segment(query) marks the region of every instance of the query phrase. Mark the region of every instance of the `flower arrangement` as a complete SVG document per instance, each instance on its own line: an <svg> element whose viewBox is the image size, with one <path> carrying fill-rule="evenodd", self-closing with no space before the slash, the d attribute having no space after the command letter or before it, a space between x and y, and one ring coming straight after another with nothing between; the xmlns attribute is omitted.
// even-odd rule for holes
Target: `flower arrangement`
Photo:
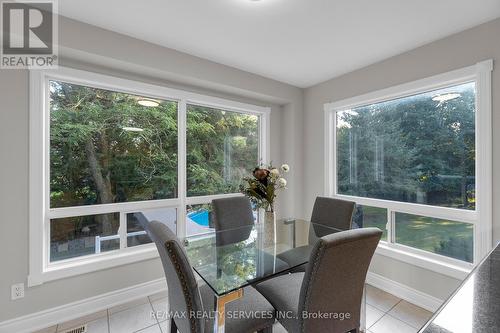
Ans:
<svg viewBox="0 0 500 333"><path fill-rule="evenodd" d="M251 201L256 206L270 212L274 212L274 204L278 190L286 188L287 183L286 179L282 177L282 173L287 173L290 169L289 165L283 164L279 169L270 165L264 166L262 165L254 169L252 176L243 178L245 183L240 186L241 192L247 196Z"/></svg>

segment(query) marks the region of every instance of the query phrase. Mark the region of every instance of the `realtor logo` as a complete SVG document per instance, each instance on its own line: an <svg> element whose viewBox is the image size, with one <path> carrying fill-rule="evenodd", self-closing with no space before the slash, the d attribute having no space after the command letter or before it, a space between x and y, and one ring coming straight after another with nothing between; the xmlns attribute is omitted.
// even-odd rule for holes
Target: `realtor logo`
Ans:
<svg viewBox="0 0 500 333"><path fill-rule="evenodd" d="M2 31L0 68L53 68L57 67L57 15L55 11L57 3L53 1L3 1L1 5L1 17L2 21L1 26Z"/></svg>

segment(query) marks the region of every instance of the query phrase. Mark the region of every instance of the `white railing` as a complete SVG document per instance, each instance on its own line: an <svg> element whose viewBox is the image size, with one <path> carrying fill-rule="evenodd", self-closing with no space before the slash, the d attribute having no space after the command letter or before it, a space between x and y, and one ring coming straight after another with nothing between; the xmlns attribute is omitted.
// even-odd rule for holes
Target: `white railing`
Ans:
<svg viewBox="0 0 500 333"><path fill-rule="evenodd" d="M104 241L116 239L119 239L121 235L117 234L116 235L104 236L98 236L100 235L95 236L95 252L96 254L101 253L101 242ZM127 233L127 238L146 234L146 231L137 231L135 232Z"/></svg>

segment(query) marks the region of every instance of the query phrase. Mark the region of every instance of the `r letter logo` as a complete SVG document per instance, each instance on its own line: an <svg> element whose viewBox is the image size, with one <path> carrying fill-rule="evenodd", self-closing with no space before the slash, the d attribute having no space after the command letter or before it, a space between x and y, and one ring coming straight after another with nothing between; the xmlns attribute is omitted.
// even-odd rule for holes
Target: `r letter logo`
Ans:
<svg viewBox="0 0 500 333"><path fill-rule="evenodd" d="M1 59L0 68L55 68L57 65L57 46L56 42L57 32L57 15L55 14L56 4L54 1L21 2L7 1L3 1L1 8L2 28Z"/></svg>

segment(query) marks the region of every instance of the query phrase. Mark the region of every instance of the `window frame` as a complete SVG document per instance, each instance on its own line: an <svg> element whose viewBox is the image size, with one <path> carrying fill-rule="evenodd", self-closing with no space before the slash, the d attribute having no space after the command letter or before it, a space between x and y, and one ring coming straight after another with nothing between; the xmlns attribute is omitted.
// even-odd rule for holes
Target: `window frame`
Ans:
<svg viewBox="0 0 500 333"><path fill-rule="evenodd" d="M220 194L204 196L187 196L186 159L186 134L187 126L186 121L187 103L233 112L255 115L259 117L259 158L264 164L269 160L270 134L270 107L258 106L240 102L147 83L60 66L57 70L29 70L30 123L29 156L29 265L28 286L38 285L45 282L159 257L154 244L147 244L126 248L126 213L156 208L177 208L177 235L181 238L186 237L186 204L207 203L216 198L239 196L239 193ZM153 98L177 102L177 118L178 126L177 145L178 163L177 186L178 198L55 208L50 208L50 113L49 80L59 81ZM120 213L120 249L106 252L50 262L50 219L73 216L93 215L104 213Z"/></svg>
<svg viewBox="0 0 500 333"><path fill-rule="evenodd" d="M325 182L324 195L352 201L362 205L386 208L388 213L387 229L388 233L388 242L382 241L377 248L376 253L398 260L460 279L464 278L472 269L492 249L492 127L491 123L492 115L491 75L493 68L493 60L486 60L471 66L391 87L335 102L324 104L325 128ZM455 85L467 82L475 82L476 88L476 125L475 142L476 150L475 154L476 182L476 207L474 211L468 210L361 197L340 194L337 192L336 113L345 110L409 96ZM406 213L444 219L448 219L473 224L473 264L400 244L395 243L395 212Z"/></svg>

